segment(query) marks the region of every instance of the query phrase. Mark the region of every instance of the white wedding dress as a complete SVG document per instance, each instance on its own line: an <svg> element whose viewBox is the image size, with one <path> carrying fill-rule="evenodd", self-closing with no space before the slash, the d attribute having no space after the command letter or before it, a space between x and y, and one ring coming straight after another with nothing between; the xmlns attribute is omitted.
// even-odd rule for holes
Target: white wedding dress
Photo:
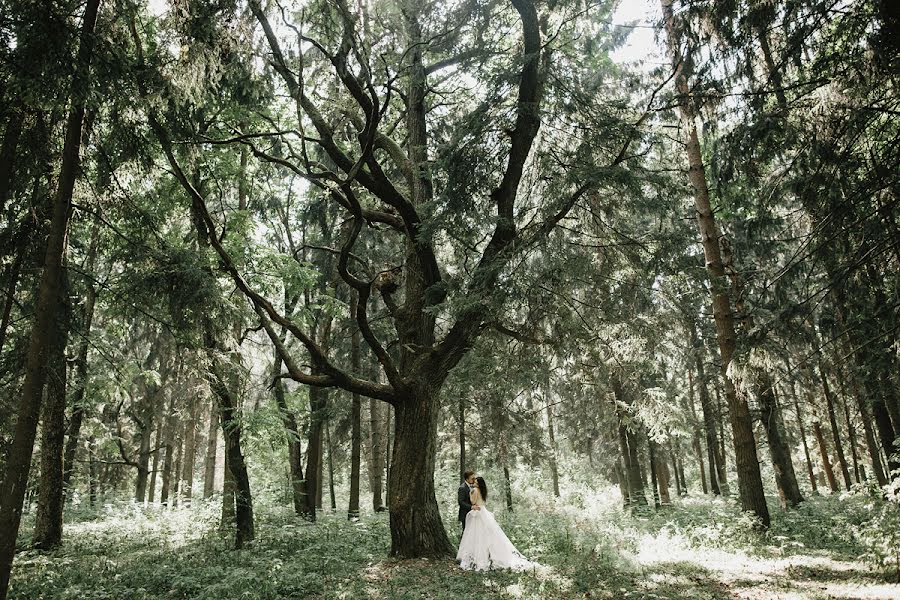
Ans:
<svg viewBox="0 0 900 600"><path fill-rule="evenodd" d="M473 506L478 505L480 509L470 511L466 517L464 533L460 542L457 558L462 569L467 570L485 571L491 569L507 569L519 571L538 567L537 563L528 560L515 548L482 500L479 490L475 488L472 493Z"/></svg>

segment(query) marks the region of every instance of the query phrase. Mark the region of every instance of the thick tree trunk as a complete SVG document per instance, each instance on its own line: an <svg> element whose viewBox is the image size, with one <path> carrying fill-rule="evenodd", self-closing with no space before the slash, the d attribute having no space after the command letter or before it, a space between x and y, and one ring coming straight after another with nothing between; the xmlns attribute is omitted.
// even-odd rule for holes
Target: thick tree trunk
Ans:
<svg viewBox="0 0 900 600"><path fill-rule="evenodd" d="M348 520L354 520L359 518L361 442L361 401L359 393L351 393L351 438L350 483L348 510ZM351 367L354 373L359 373L361 369L361 336L358 328L354 328L351 338L351 350L350 355ZM356 314L358 295L354 293L351 304L351 313Z"/></svg>
<svg viewBox="0 0 900 600"><path fill-rule="evenodd" d="M391 539L391 556L407 558L418 557L443 557L454 552L442 523L435 494L434 481L437 429L440 407L437 391L423 381L414 383L414 389L410 395L401 399L395 407L395 429L392 466L389 472L389 504Z"/></svg>
<svg viewBox="0 0 900 600"><path fill-rule="evenodd" d="M794 508L803 501L792 462L790 448L786 438L783 422L773 383L767 375L761 374L756 386L761 410L761 421L769 442L769 451L775 475L776 484L781 502L783 508Z"/></svg>
<svg viewBox="0 0 900 600"><path fill-rule="evenodd" d="M230 467L230 461L228 449L228 435L223 426L223 436L225 449L224 454L223 492L222 505L222 511L220 523L220 529L227 530L234 528L236 519L236 487L235 480Z"/></svg>
<svg viewBox="0 0 900 600"><path fill-rule="evenodd" d="M660 499L660 493L657 468L658 468L655 446L652 440L648 440L648 454L650 469L650 481L653 499L654 508L658 510L661 504Z"/></svg>
<svg viewBox="0 0 900 600"><path fill-rule="evenodd" d="M686 146L689 165L689 178L693 187L698 225L709 275L714 317L722 363L725 391L732 429L740 500L742 509L756 516L763 527L769 527L770 518L765 499L751 417L746 399L739 395L727 371L736 350L736 338L734 318L721 256L719 233L711 206L700 144L695 123L695 110L690 102L691 94L684 62L679 49L681 42L675 23L671 0L660 0L670 49L676 71L676 86L681 99L679 108L687 134Z"/></svg>
<svg viewBox="0 0 900 600"><path fill-rule="evenodd" d="M46 550L59 546L62 540L64 498L63 485L63 453L65 426L67 367L65 350L68 337L68 292L66 269L62 266L59 303L62 308L50 346L48 372L46 387L46 399L42 410L41 467L38 499L33 540L34 547Z"/></svg>
<svg viewBox="0 0 900 600"><path fill-rule="evenodd" d="M204 481L203 498L207 499L211 497L215 491L215 479L216 459L218 443L218 410L214 403L210 408L206 444L206 450L204 462Z"/></svg>
<svg viewBox="0 0 900 600"><path fill-rule="evenodd" d="M73 82L73 101L68 117L57 191L54 200L43 270L39 287L34 320L26 356L25 379L22 385L15 429L5 473L0 488L0 600L6 598L32 456L46 373L46 359L57 318L59 299L60 272L65 252L73 189L79 166L81 133L85 112L82 99L88 76L92 51L93 33L100 0L88 0L85 7Z"/></svg>
<svg viewBox="0 0 900 600"><path fill-rule="evenodd" d="M814 421L813 426L814 434L817 440L820 451L823 469L828 481L832 493L837 493L839 489L833 470L829 456L825 438L819 421Z"/></svg>

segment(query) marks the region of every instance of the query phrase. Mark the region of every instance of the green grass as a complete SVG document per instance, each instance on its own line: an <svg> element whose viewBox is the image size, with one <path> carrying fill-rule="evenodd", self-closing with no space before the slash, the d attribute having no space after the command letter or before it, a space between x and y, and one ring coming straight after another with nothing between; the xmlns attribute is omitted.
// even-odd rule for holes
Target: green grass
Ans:
<svg viewBox="0 0 900 600"><path fill-rule="evenodd" d="M811 499L795 512L776 513L771 531L756 535L731 501L696 497L679 500L674 507L641 515L624 513L612 491L567 493L558 504L507 513L498 508L498 518L517 547L544 567L531 573L463 573L452 560L387 560L389 536L387 514L369 515L352 524L341 515L325 515L315 526L297 519L288 508L260 501L257 506L257 538L252 547L238 552L230 549L228 537L217 530L218 505L199 503L189 510L144 509L128 504L109 505L94 513L75 511L67 516L64 547L49 553L27 550L17 554L10 597L20 599L102 599L189 598L217 600L237 598L381 598L385 599L456 598L675 598L720 599L740 597L765 598L900 598L900 586L890 583L891 563L881 563L866 532L886 503L865 494ZM19 546L27 547L31 522L26 518ZM446 519L453 542L459 535L449 511Z"/></svg>

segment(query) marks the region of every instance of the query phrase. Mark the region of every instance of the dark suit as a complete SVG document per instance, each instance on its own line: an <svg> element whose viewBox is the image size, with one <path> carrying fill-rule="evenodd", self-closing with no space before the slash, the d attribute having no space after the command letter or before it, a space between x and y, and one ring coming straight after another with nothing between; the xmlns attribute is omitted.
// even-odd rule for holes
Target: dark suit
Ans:
<svg viewBox="0 0 900 600"><path fill-rule="evenodd" d="M458 500L459 508L458 519L465 530L465 523L467 514L471 511L472 507L470 496L470 486L464 481L458 489Z"/></svg>

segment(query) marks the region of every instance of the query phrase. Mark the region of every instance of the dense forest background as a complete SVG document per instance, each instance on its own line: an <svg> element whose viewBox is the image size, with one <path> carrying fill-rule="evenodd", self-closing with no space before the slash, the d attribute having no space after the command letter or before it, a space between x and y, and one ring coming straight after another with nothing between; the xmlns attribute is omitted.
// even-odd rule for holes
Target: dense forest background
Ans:
<svg viewBox="0 0 900 600"><path fill-rule="evenodd" d="M310 0L303 2L211 0L0 0L0 597L288 596L401 597L465 593L474 576L455 571L455 489L465 468L484 474L509 537L550 572L489 575L480 586L497 597L729 597L743 589L810 597L895 597L900 569L900 362L898 338L900 295L900 14L889 0L661 0L654 22L615 23L615 0ZM762 581L727 572L729 561L712 551L796 562ZM653 30L657 50L640 61L616 61L616 51L640 28ZM666 548L685 551L679 562L666 563ZM857 577L856 591L827 586Z"/></svg>

